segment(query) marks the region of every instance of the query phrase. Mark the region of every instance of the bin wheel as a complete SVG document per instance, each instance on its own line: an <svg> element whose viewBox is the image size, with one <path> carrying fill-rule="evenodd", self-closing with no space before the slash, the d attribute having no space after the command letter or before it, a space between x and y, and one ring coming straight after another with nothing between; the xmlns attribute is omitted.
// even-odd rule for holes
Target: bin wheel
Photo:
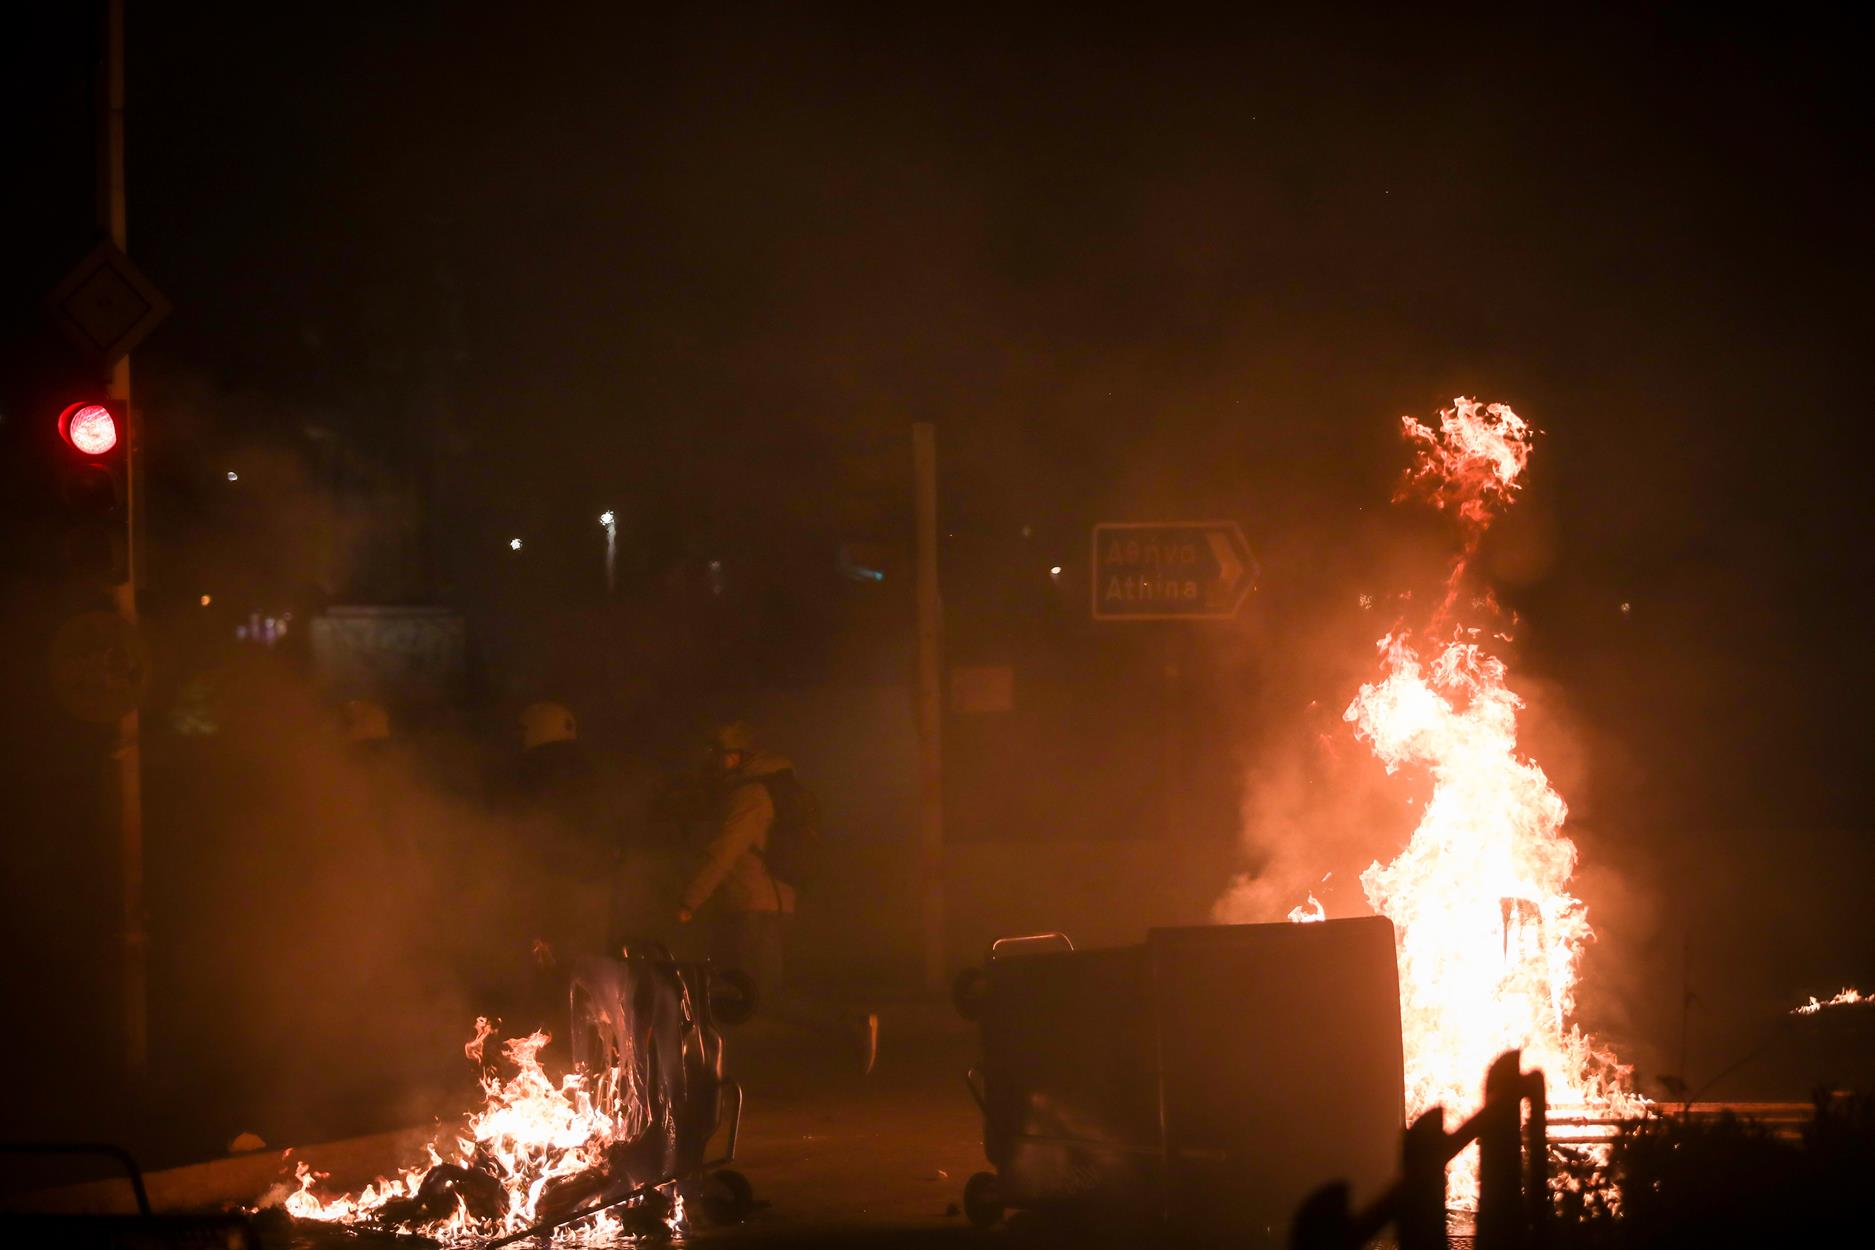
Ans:
<svg viewBox="0 0 1875 1250"><path fill-rule="evenodd" d="M749 975L738 969L712 969L708 983L708 1001L711 1014L717 1022L726 1027L734 1027L747 1021L755 1012L759 1004L759 992L753 980Z"/></svg>
<svg viewBox="0 0 1875 1250"><path fill-rule="evenodd" d="M1000 1194L996 1175L989 1172L978 1172L969 1178L964 1189L963 1202L964 1212L971 1224L979 1228L987 1228L999 1222L1004 1214L1004 1206Z"/></svg>
<svg viewBox="0 0 1875 1250"><path fill-rule="evenodd" d="M726 1191L738 1219L745 1217L754 1207L754 1198L752 1186L746 1177L738 1171L731 1169L724 1169L713 1173L713 1179Z"/></svg>

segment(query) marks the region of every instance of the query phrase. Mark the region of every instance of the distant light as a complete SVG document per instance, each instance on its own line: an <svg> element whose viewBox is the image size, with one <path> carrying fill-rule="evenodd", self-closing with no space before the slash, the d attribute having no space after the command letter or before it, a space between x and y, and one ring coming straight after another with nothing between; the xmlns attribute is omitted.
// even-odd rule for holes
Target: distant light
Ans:
<svg viewBox="0 0 1875 1250"><path fill-rule="evenodd" d="M1060 577L1063 572L1063 566L1059 565L1052 565L1049 570L1051 577Z"/></svg>
<svg viewBox="0 0 1875 1250"><path fill-rule="evenodd" d="M63 421L65 437L79 451L87 455L100 456L110 452L118 443L117 421L106 406L98 404L80 404L69 410Z"/></svg>
<svg viewBox="0 0 1875 1250"><path fill-rule="evenodd" d="M212 602L212 595L208 594L202 594L199 599L200 606L205 607L209 606Z"/></svg>
<svg viewBox="0 0 1875 1250"><path fill-rule="evenodd" d="M615 513L611 510L606 510L600 514L599 523L603 526L609 527L615 525Z"/></svg>
<svg viewBox="0 0 1875 1250"><path fill-rule="evenodd" d="M520 551L523 547L523 540L519 537L514 537L509 540L508 547L513 551Z"/></svg>
<svg viewBox="0 0 1875 1250"><path fill-rule="evenodd" d="M1622 602L1619 607L1620 612L1624 615L1631 614L1631 602Z"/></svg>
<svg viewBox="0 0 1875 1250"><path fill-rule="evenodd" d="M226 480L230 482L237 482L239 478L238 472L231 470L226 473Z"/></svg>

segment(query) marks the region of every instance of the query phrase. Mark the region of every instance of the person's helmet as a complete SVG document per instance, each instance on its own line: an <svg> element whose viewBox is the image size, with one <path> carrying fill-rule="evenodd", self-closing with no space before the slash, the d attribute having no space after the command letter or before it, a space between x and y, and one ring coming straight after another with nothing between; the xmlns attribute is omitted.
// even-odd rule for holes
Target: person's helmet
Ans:
<svg viewBox="0 0 1875 1250"><path fill-rule="evenodd" d="M390 720L387 710L380 704L370 699L349 699L341 705L341 717L347 741L354 743L373 742L387 740L390 736Z"/></svg>
<svg viewBox="0 0 1875 1250"><path fill-rule="evenodd" d="M756 734L750 723L744 720L737 720L719 726L711 733L711 746L720 753L740 752L746 755L754 751L756 746Z"/></svg>
<svg viewBox="0 0 1875 1250"><path fill-rule="evenodd" d="M558 703L542 701L529 704L521 714L520 721L524 748L529 749L550 743L576 740L577 735L575 718L569 709Z"/></svg>

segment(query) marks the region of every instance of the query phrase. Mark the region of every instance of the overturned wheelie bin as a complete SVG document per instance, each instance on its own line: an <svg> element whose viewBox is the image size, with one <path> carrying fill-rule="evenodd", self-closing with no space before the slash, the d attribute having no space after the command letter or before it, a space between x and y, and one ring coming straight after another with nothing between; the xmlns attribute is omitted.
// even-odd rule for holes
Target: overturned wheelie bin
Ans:
<svg viewBox="0 0 1875 1250"><path fill-rule="evenodd" d="M995 1170L973 1176L965 1192L965 1211L976 1224L992 1224L1011 1208L1064 1217L1146 1224L1207 1238L1226 1234L1246 1244L1280 1244L1298 1203L1325 1182L1348 1180L1358 1201L1378 1193L1397 1170L1404 1083L1399 995L1392 924L1380 917L1305 923L1154 929L1142 945L1079 951L1061 934L1002 939L993 945L984 966L959 976L958 1009L981 1025L982 1058L968 1078L984 1116L985 1153Z"/></svg>

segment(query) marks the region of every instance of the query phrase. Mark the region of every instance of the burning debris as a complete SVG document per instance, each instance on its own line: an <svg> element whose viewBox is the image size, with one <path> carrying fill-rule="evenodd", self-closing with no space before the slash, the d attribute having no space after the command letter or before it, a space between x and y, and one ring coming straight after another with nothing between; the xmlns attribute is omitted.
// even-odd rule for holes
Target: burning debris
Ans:
<svg viewBox="0 0 1875 1250"><path fill-rule="evenodd" d="M668 962L595 960L581 966L572 984L574 1070L555 1080L540 1058L551 1037L544 1031L502 1042L500 1063L487 1063L483 1051L496 1026L479 1017L464 1055L481 1070L482 1106L427 1148L427 1159L350 1195L323 1198L314 1189L327 1177L298 1162L290 1189L283 1185L270 1200L294 1220L335 1226L366 1235L409 1235L439 1244L496 1247L536 1235L569 1245L599 1245L675 1232L686 1226L685 1193L695 1199L708 1167L702 1157L728 1099L734 1107L724 1164L733 1154L741 1090L722 1076L722 1046L703 994L692 990L708 973ZM748 1200L746 1182L731 1172L706 1193L719 1215L738 1216Z"/></svg>
<svg viewBox="0 0 1875 1250"><path fill-rule="evenodd" d="M1524 703L1509 686L1506 663L1486 649L1498 610L1489 594L1464 594L1465 573L1490 522L1515 499L1536 432L1508 406L1460 398L1440 414L1438 430L1404 417L1404 432L1416 453L1395 500L1419 499L1457 516L1463 537L1439 606L1422 629L1398 625L1378 642L1382 674L1361 687L1343 717L1389 772L1425 768L1433 789L1405 851L1386 864L1375 861L1360 877L1367 903L1397 926L1409 1119L1439 1105L1461 1119L1479 1106L1476 1075L1500 1053L1514 1048L1547 1074L1553 1101L1616 1116L1637 1113L1644 1104L1630 1089L1628 1070L1574 1024L1579 963L1592 933L1582 903L1569 891L1578 852L1562 829L1568 808L1540 766L1517 750L1517 720ZM1475 1163L1463 1162L1453 1178L1452 1198L1463 1207L1476 1197ZM1314 897L1289 919L1319 919ZM1461 606L1484 619L1461 621Z"/></svg>
<svg viewBox="0 0 1875 1250"><path fill-rule="evenodd" d="M1875 1002L1875 996L1864 995L1855 988L1846 987L1830 999L1820 1001L1812 995L1807 1003L1791 1010L1792 1015L1814 1015L1827 1008L1864 1003Z"/></svg>
<svg viewBox="0 0 1875 1250"><path fill-rule="evenodd" d="M1306 903L1293 908L1286 916L1291 923L1312 923L1324 921L1327 914L1322 903L1311 893L1307 897Z"/></svg>

